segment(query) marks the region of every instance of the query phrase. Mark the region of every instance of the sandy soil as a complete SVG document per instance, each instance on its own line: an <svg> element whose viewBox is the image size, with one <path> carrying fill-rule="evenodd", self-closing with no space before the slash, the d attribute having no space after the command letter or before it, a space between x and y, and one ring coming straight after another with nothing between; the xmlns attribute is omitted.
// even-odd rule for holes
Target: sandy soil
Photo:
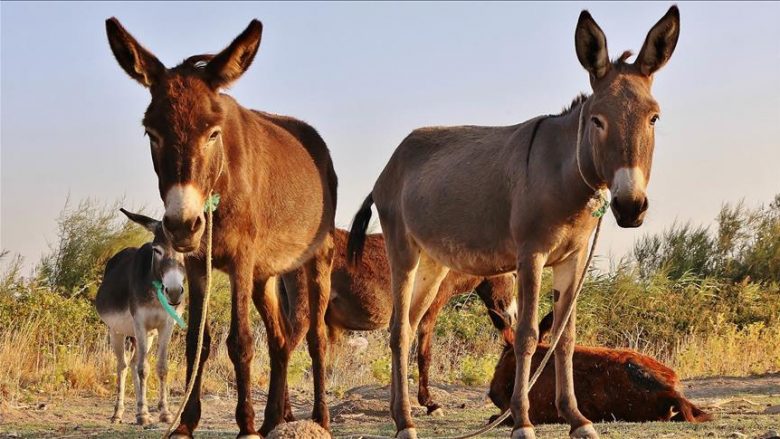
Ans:
<svg viewBox="0 0 780 439"><path fill-rule="evenodd" d="M771 431L780 431L780 374L743 378L721 377L684 381L685 392L688 397L717 416L715 421L698 425L679 423L602 423L595 426L603 438L714 438L771 437ZM165 426L159 423L143 428L130 424L134 419L132 396L128 395L124 420L127 424L113 425L108 422L113 406L112 397L50 396L32 394L26 403L0 403L0 438L47 437L70 438L93 437L142 437L149 438L160 437ZM489 416L498 412L486 397L484 388L442 385L433 387L434 397L446 407L444 417L426 417L423 407L414 407L420 437L439 436L470 431L483 425ZM330 395L333 434L337 437L365 434L392 436L394 429L388 413L388 387L365 386L352 389L341 395ZM235 399L206 394L204 398L204 415L197 437L235 437L237 432L233 417ZM294 396L294 410L298 419L308 417L310 394L298 391ZM565 438L568 430L564 425L537 426L538 438ZM257 393L255 403L259 426L265 394ZM509 437L509 429L502 426L484 437ZM177 404L180 398L173 396L173 402Z"/></svg>

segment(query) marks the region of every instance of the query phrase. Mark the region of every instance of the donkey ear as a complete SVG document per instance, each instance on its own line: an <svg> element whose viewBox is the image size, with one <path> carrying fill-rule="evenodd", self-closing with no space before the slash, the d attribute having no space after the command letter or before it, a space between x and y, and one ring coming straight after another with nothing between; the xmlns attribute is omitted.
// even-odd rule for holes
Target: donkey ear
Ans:
<svg viewBox="0 0 780 439"><path fill-rule="evenodd" d="M154 83L164 74L166 70L163 64L152 54L142 46L138 42L133 36L129 34L115 17L106 20L106 32L111 49L116 59L122 68L134 79L143 85L148 88Z"/></svg>
<svg viewBox="0 0 780 439"><path fill-rule="evenodd" d="M226 48L216 55L211 60L205 67L205 75L211 86L215 89L226 86L239 78L250 66L258 50L260 43L262 31L262 23L255 18L244 31Z"/></svg>
<svg viewBox="0 0 780 439"><path fill-rule="evenodd" d="M587 10L583 10L579 17L575 33L575 46L577 55L581 64L591 75L591 79L599 79L605 76L609 69L610 65L605 34L598 25Z"/></svg>
<svg viewBox="0 0 780 439"><path fill-rule="evenodd" d="M128 217L132 221L140 225L152 233L156 233L156 231L161 222L159 221L141 214L133 213L128 211L123 208L120 208L120 211Z"/></svg>
<svg viewBox="0 0 780 439"><path fill-rule="evenodd" d="M653 27L649 32L635 63L643 74L649 76L662 67L670 58L676 46L678 40L680 29L680 18L678 6L673 5L668 11Z"/></svg>

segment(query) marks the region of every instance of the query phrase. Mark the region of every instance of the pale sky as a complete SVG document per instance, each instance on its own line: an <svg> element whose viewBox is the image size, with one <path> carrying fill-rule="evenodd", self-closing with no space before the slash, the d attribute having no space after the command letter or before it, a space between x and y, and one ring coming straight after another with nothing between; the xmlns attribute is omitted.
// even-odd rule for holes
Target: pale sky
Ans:
<svg viewBox="0 0 780 439"><path fill-rule="evenodd" d="M587 75L577 61L572 38L579 11L587 7L606 33L611 57L628 48L638 52L647 32L672 3L243 3L4 3L0 4L0 248L22 254L31 266L56 238L56 219L69 193L74 201L89 197L110 201L124 196L128 206L145 206L156 212L162 211L148 146L140 121L150 98L147 90L129 78L115 62L105 38L104 19L115 15L133 35L169 67L194 54L219 51L256 17L265 24L260 50L250 69L229 92L246 107L298 117L315 126L329 146L339 178L338 225L346 227L398 143L414 128L429 125L511 125L542 114L557 112L581 91L589 91ZM670 63L655 76L654 95L663 109L656 131L656 153L649 190L650 210L642 229L619 229L610 213L597 253L618 258L644 233L659 232L676 220L710 224L723 202L743 199L751 206L769 202L780 187L780 3L696 3L681 3L681 37Z"/></svg>

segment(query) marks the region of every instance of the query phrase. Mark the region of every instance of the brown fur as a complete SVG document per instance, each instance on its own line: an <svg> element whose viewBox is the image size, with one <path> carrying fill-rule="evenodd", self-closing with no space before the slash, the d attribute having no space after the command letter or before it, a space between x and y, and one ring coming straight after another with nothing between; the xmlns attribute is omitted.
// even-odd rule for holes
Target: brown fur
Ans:
<svg viewBox="0 0 780 439"><path fill-rule="evenodd" d="M589 420L600 422L621 421L634 422L665 421L683 421L695 423L713 420L712 416L699 409L684 396L674 371L654 359L631 350L576 346L573 357L573 365L576 384L575 388L580 410ZM529 394L531 402L529 417L533 423L557 423L562 421L557 412L553 396L555 392L555 378L554 369L549 363ZM496 367L490 387L489 396L495 405L503 411L509 408L513 388L516 362L513 347L507 343ZM532 368L536 368L549 348L548 344L540 343L532 359ZM552 323L551 313L540 323L540 333L543 338Z"/></svg>
<svg viewBox="0 0 780 439"><path fill-rule="evenodd" d="M610 62L604 34L587 11L582 11L575 30L575 48L578 59L589 75L593 94L571 111L540 124L538 118L506 127L474 126L417 128L398 146L355 217L350 235L349 259L359 261L372 208L375 203L386 241L394 303L390 345L393 356L391 413L400 437L416 437L408 395L407 372L410 331L416 327L449 269L485 277L517 270L517 292L520 311L514 347L518 359L512 407L515 437L533 437L528 395L531 359L537 345L539 292L543 267L552 266L559 299L555 304L554 330L564 331L555 356L557 409L570 425L572 434L590 438L599 437L577 407L572 372L575 332L575 312L565 325L561 318L574 305L574 290L585 263L588 240L597 223L590 204L595 188L610 187L612 212L621 227L640 227L648 207L645 184L649 181L655 139L653 128L659 108L651 93L652 75L669 60L679 35L679 11L674 5L649 32L635 63Z"/></svg>
<svg viewBox="0 0 780 439"><path fill-rule="evenodd" d="M213 265L231 275L232 303L228 351L235 368L238 397L236 417L240 435L256 435L251 393L252 332L248 314L251 299L259 312L267 329L271 366L269 396L260 433L267 433L280 423L292 418L286 399L286 370L291 348L289 326L281 311L274 277L298 268L306 279L300 290L306 291L308 307L296 318L306 320L315 387L313 419L327 429L330 421L324 398L324 360L326 347L324 318L329 292L337 181L327 146L313 127L295 119L247 109L219 90L236 80L251 64L258 50L263 26L255 19L227 48L215 55L198 55L169 70L129 34L116 19L106 20L107 35L114 55L125 72L151 90L152 99L143 121L152 144L151 151L161 197L167 206L162 227L178 251L190 252L186 261L190 299L187 344L188 381L194 364L198 325L204 310L205 268L205 218L201 207L211 191L222 196L214 216ZM173 436L191 436L200 419L200 377L212 342L207 324L195 388Z"/></svg>

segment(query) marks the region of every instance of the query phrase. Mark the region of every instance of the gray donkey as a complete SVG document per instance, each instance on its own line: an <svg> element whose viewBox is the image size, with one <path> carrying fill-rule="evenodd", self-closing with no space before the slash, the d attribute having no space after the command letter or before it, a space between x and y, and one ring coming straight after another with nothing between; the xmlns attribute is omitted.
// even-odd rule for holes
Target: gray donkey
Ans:
<svg viewBox="0 0 780 439"><path fill-rule="evenodd" d="M137 424L144 425L150 423L150 416L146 400L146 380L149 369L146 357L155 335L159 333L157 364L156 368L160 383L158 408L160 421L168 423L173 419L168 409L167 366L168 346L174 326L174 319L167 314L157 296L156 281L160 284L167 302L180 314L183 307L183 300L185 271L183 255L175 251L163 232L161 221L120 209L130 220L139 224L154 234L154 239L139 248L124 248L107 262L102 283L96 296L96 308L100 317L109 327L111 344L117 359L117 401L111 421L115 423L121 422L124 409L125 375L129 361L132 366L134 386L137 403L136 418Z"/></svg>

